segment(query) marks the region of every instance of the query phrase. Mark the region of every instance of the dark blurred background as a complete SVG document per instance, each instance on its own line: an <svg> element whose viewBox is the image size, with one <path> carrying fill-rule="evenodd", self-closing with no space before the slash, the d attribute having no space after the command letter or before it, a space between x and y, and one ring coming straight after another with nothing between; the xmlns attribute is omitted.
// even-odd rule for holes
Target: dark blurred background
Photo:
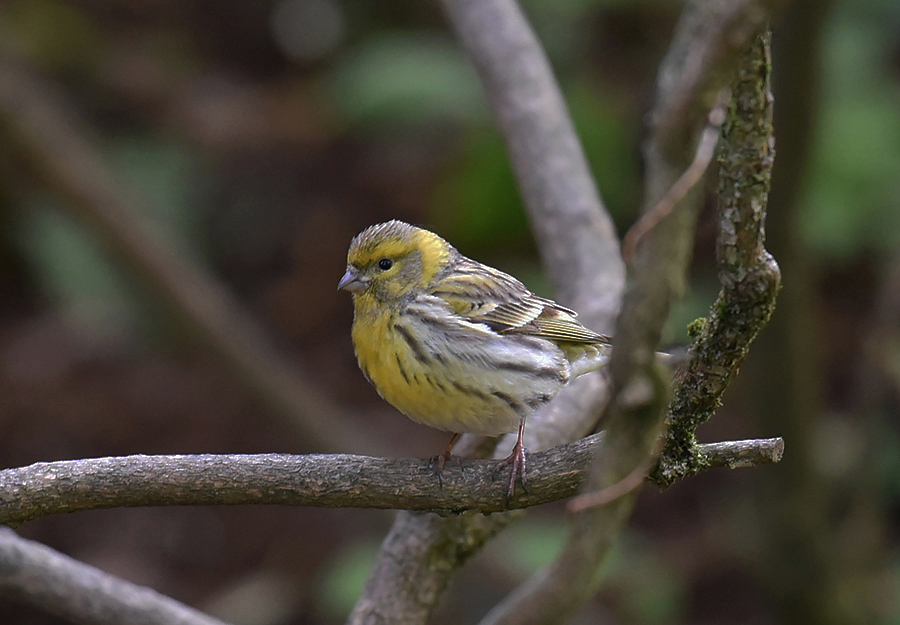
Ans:
<svg viewBox="0 0 900 625"><path fill-rule="evenodd" d="M350 343L351 305L347 294L335 292L350 238L366 225L397 217L434 229L470 256L507 270L549 296L511 170L474 75L435 3L417 1L285 0L273 2L138 0L4 0L0 5L7 61L24 64L49 85L44 96L82 127L133 209L225 284L281 352L366 429L381 432L395 455L430 456L444 445L445 435L411 423L381 401L358 372ZM900 395L900 4L892 0L797 0L774 25L777 155L768 229L770 248L782 264L785 285L775 317L759 339L719 414L699 432L704 440L785 436L784 463L748 470L711 472L660 492L647 487L608 571L606 583L578 622L624 624L900 623ZM43 461L136 453L310 452L318 449L284 421L107 246L38 171L22 165L21 146L0 144L0 467ZM240 625L340 624L353 604L391 516L371 511L263 507L118 509L30 521L19 533ZM553 63L599 185L621 233L633 222L641 197L639 147L657 68L681 8L663 1L529 0L523 4ZM438 623L472 623L521 580L553 557L566 529L561 506L545 506L507 531L461 572L434 621ZM687 323L706 312L715 291L713 196L698 228L691 292L670 320L667 343L684 343ZM62 622L0 598L0 622L31 625ZM383 453L376 447L331 450Z"/></svg>

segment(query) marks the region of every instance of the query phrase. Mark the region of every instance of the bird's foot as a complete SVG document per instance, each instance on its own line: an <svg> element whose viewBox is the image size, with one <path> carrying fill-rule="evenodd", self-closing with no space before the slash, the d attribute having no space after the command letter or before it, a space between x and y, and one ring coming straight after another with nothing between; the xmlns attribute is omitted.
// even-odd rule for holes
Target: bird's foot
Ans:
<svg viewBox="0 0 900 625"><path fill-rule="evenodd" d="M461 460L459 456L452 455L448 450L446 450L438 455L431 457L429 461L434 467L434 472L438 480L440 489L443 487L443 482L444 470L447 463L452 460L459 466L461 466Z"/></svg>
<svg viewBox="0 0 900 625"><path fill-rule="evenodd" d="M506 466L510 466L510 473L507 494L507 500L511 499L514 495L516 480L516 476L520 477L523 492L527 493L526 468L526 450L520 437L514 446L511 455L496 465L494 472L495 474Z"/></svg>

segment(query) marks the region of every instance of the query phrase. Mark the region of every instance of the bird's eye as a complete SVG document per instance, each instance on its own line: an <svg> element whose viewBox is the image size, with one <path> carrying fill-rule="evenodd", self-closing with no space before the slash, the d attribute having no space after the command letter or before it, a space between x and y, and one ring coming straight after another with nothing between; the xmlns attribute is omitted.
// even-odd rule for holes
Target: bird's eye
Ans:
<svg viewBox="0 0 900 625"><path fill-rule="evenodd" d="M385 271L390 269L393 265L393 261L387 258L383 258L378 262L378 266L380 269Z"/></svg>

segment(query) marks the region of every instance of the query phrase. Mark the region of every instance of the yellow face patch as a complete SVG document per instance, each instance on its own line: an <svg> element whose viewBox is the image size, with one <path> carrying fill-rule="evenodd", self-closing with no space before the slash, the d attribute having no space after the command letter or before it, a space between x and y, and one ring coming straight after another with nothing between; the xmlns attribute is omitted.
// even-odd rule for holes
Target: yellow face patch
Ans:
<svg viewBox="0 0 900 625"><path fill-rule="evenodd" d="M426 277L433 277L449 257L450 245L440 237L426 230L396 220L370 227L353 239L348 254L348 263L363 268L384 258L390 259L395 261L415 251L422 252Z"/></svg>
<svg viewBox="0 0 900 625"><path fill-rule="evenodd" d="M405 256L414 251L415 247L411 242L395 239L384 240L352 248L348 255L348 263L352 264L360 268L363 268L382 259L386 258L395 261Z"/></svg>
<svg viewBox="0 0 900 625"><path fill-rule="evenodd" d="M424 230L419 230L416 236L417 248L421 251L423 268L422 275L422 286L428 285L433 281L440 270L448 264L451 248L447 242L431 232Z"/></svg>

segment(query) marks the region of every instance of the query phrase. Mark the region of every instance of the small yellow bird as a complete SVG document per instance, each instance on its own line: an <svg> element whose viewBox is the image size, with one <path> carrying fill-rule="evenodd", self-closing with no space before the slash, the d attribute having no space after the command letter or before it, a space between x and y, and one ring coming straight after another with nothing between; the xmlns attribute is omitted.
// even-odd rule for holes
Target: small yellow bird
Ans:
<svg viewBox="0 0 900 625"><path fill-rule="evenodd" d="M511 465L508 493L512 497L517 474L525 487L525 452L523 434L526 417L551 400L572 378L603 367L610 353L610 339L581 325L574 311L533 293L514 277L463 256L445 240L431 232L396 220L368 227L351 240L347 268L337 287L352 292L354 305L352 339L360 369L382 397L413 421L453 433L450 443L438 459L439 474L461 432L493 436L518 430L518 440L504 465Z"/></svg>

